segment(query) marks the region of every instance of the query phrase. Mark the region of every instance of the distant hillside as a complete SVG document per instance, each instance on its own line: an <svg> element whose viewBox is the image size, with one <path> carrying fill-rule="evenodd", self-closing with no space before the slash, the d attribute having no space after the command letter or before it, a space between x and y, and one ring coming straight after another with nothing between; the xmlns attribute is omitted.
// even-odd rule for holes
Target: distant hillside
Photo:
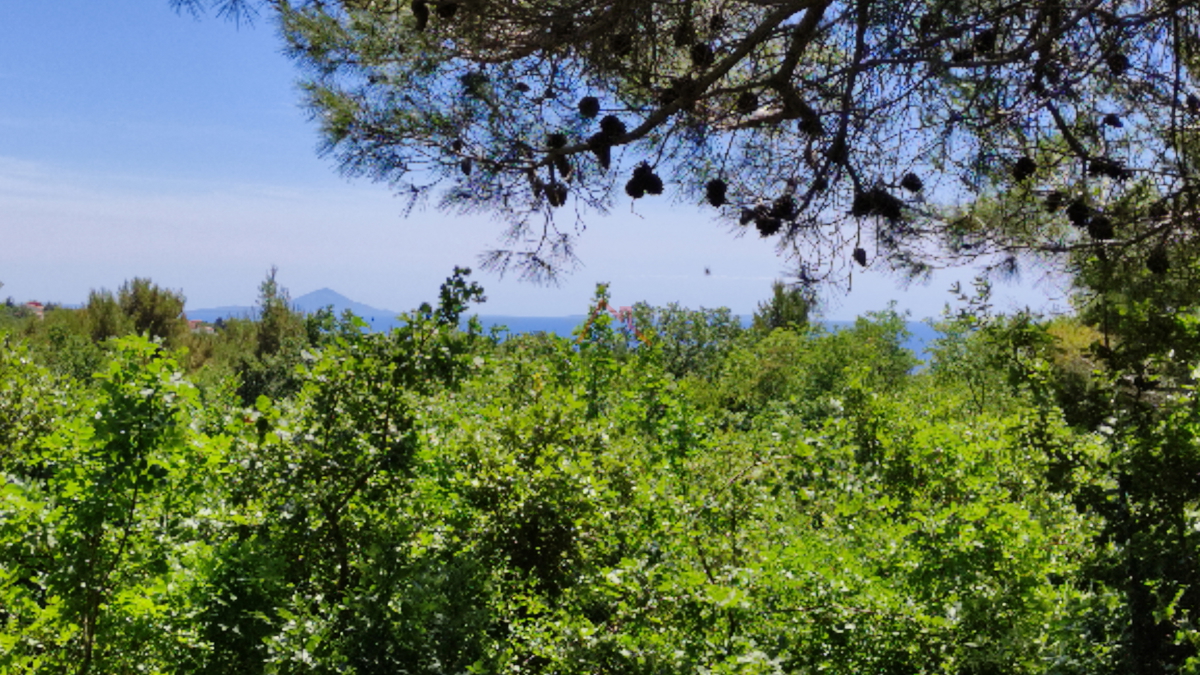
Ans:
<svg viewBox="0 0 1200 675"><path fill-rule="evenodd" d="M332 307L334 314L339 316L348 310L378 329L386 329L397 323L395 319L401 312L377 308L354 301L328 288L323 288L293 299L292 306L303 313L313 313L328 307ZM389 324L384 327L379 326L384 323Z"/></svg>
<svg viewBox="0 0 1200 675"><path fill-rule="evenodd" d="M339 316L347 309L368 322L375 330L388 330L399 323L395 320L399 313L391 310L381 309L354 301L328 288L323 288L293 299L291 305L296 310L305 313L314 313L326 307L332 306L334 313ZM214 308L188 309L185 313L189 319L214 322L218 319L239 318L254 318L257 314L258 308L253 306L225 306Z"/></svg>

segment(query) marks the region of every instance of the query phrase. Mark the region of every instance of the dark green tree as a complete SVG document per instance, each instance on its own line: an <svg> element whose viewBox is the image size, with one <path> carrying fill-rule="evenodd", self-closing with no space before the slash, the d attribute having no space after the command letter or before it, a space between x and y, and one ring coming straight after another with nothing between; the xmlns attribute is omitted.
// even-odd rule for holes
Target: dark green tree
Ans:
<svg viewBox="0 0 1200 675"><path fill-rule="evenodd" d="M185 299L183 293L162 288L145 278L135 278L122 284L116 295L105 289L91 290L85 310L90 333L93 340L98 342L112 337L118 337L129 333L144 334L161 339L172 345L186 332L186 322L183 317Z"/></svg>
<svg viewBox="0 0 1200 675"><path fill-rule="evenodd" d="M276 281L277 268L272 267L259 287L257 320L252 322L240 321L231 322L222 332L233 342L227 354L239 379L238 393L245 404L252 405L259 396L281 397L295 392L301 385L295 374L303 349L309 345L309 335L304 317L292 307L288 290Z"/></svg>
<svg viewBox="0 0 1200 675"><path fill-rule="evenodd" d="M160 287L147 278L135 278L124 283L118 291L117 302L135 334L145 334L165 340L170 344L174 344L186 329L187 324L183 316L185 298L181 291L173 291Z"/></svg>
<svg viewBox="0 0 1200 675"><path fill-rule="evenodd" d="M1128 226L1132 239L1073 251L1078 316L1049 321L1024 313L1009 317L990 316L984 293L935 353L934 374L966 381L980 412L1015 394L1034 403L1035 411L1018 426L1032 457L1042 464L1049 491L1071 500L1077 510L1100 524L1077 575L1067 581L1081 593L1078 613L1084 632L1070 651L1076 672L1152 675L1189 672L1200 655L1200 643L1189 619L1200 611L1200 540L1195 533L1195 515L1200 508L1200 411L1196 391L1200 344L1195 296L1200 289L1195 265L1185 251L1173 250L1167 263L1155 258L1161 247L1154 227ZM1090 435L1074 441L1064 431L1068 425Z"/></svg>
<svg viewBox="0 0 1200 675"><path fill-rule="evenodd" d="M279 353L285 344L292 342L304 336L302 317L292 308L289 291L276 281L277 268L272 267L259 287L258 310L258 330L256 336L255 353L259 358Z"/></svg>
<svg viewBox="0 0 1200 675"><path fill-rule="evenodd" d="M1200 400L1197 395L1197 366L1200 362L1200 324L1196 319L1200 275L1192 248L1196 243L1174 231L1151 225L1123 222L1129 241L1107 242L1092 250L1077 250L1073 257L1080 319L1098 334L1086 354L1097 366L1090 385L1099 395L1089 398L1100 403L1091 416L1105 439L1106 454L1096 459L1069 452L1056 456L1052 468L1063 477L1060 487L1073 497L1079 508L1100 518L1105 526L1097 539L1088 579L1119 595L1124 601L1102 629L1114 649L1114 668L1144 675L1185 672L1200 658L1200 642L1191 630L1191 617L1200 615L1200 544L1194 518L1200 506ZM1079 467L1098 463L1108 480L1104 486L1071 480ZM1146 193L1116 203L1117 212L1133 210L1155 198ZM1194 158L1200 147L1192 146L1186 154Z"/></svg>
<svg viewBox="0 0 1200 675"><path fill-rule="evenodd" d="M109 338L123 335L128 332L128 319L122 311L119 303L111 291L102 289L90 291L88 301L85 309L91 337L94 341L99 342Z"/></svg>
<svg viewBox="0 0 1200 675"><path fill-rule="evenodd" d="M772 284L772 295L767 301L760 303L753 317L753 329L762 332L769 332L777 328L803 329L807 325L810 310L814 302L813 296L810 290L798 285L790 285L776 279Z"/></svg>

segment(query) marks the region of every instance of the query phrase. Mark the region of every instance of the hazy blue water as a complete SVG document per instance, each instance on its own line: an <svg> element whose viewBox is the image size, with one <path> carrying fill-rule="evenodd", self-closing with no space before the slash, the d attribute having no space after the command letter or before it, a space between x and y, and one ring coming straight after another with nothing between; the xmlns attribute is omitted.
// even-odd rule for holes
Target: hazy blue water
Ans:
<svg viewBox="0 0 1200 675"><path fill-rule="evenodd" d="M541 332L552 333L562 336L570 336L573 330L587 318L583 315L559 317L522 317L486 316L480 315L480 320L486 330L496 326L506 326L511 333L524 333ZM927 361L929 355L925 347L940 334L925 323L909 322L906 326L911 335L902 345L913 352L921 361ZM848 328L854 325L854 321L826 321L821 323L827 328L833 330ZM750 326L751 316L741 316L743 325Z"/></svg>
<svg viewBox="0 0 1200 675"><path fill-rule="evenodd" d="M515 334L545 332L567 337L586 319L586 315L575 315L555 317L531 317L480 315L479 318L485 330L502 325ZM924 362L929 358L925 347L939 334L925 323L909 322L907 328L911 335L903 344ZM356 304L349 308L366 321L373 331L386 331L401 324L398 318L393 312ZM248 318L253 316L254 307L225 307L212 309L188 310L188 318L212 322L219 318ZM822 324L831 329L841 329L853 326L853 321L826 321ZM306 304L313 306L297 306L302 311L314 311L315 307L324 306L314 302ZM749 326L751 316L741 316L743 324Z"/></svg>

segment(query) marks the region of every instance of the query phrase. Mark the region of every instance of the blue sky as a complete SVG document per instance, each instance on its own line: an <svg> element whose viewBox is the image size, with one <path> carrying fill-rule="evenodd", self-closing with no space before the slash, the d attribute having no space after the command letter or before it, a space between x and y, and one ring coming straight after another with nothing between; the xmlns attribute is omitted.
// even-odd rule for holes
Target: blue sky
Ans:
<svg viewBox="0 0 1200 675"><path fill-rule="evenodd" d="M130 277L147 276L163 286L184 290L190 308L253 303L259 283L273 264L294 297L325 286L370 305L402 311L436 295L437 287L455 265L475 266L476 255L496 242L502 226L485 218L458 218L419 208L404 219L402 201L391 196L386 186L344 179L316 154L317 132L298 104L295 68L282 54L274 27L266 20L240 27L214 17L197 20L174 13L166 0L54 0L0 4L0 283L0 296L80 304L91 288L114 288ZM786 267L771 243L752 236L737 238L700 206L673 204L666 198L620 201L610 216L593 218L578 246L584 266L558 287L543 287L477 272L490 297L480 313L534 316L583 314L596 282L610 282L616 304L679 302L690 307L728 306L738 313L751 313ZM947 301L950 283L972 277L962 269L905 290L889 275L858 273L850 294L826 294L826 318L847 319L895 300L918 319L937 314ZM1055 283L1027 275L1025 285L999 288L1001 310L1028 305L1044 309L1065 304Z"/></svg>

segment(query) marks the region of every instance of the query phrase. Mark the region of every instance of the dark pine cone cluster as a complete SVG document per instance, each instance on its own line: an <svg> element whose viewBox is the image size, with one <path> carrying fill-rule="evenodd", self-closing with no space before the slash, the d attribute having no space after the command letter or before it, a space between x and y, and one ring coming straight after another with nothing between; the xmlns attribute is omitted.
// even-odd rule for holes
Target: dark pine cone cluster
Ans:
<svg viewBox="0 0 1200 675"><path fill-rule="evenodd" d="M696 80L690 76L672 78L670 85L662 90L660 98L661 105L669 105L677 100L682 102L682 109L694 112L696 103L695 99L699 92L699 86Z"/></svg>
<svg viewBox="0 0 1200 675"><path fill-rule="evenodd" d="M426 0L413 0L411 3L411 8L415 21L415 27L418 32L423 32L427 27L430 14L430 10ZM436 11L439 17L443 19L451 19L456 15L459 8L458 3L454 2L441 2L436 5Z"/></svg>
<svg viewBox="0 0 1200 675"><path fill-rule="evenodd" d="M750 114L756 111L759 107L759 98L756 93L747 91L739 95L736 104L737 111L741 114Z"/></svg>
<svg viewBox="0 0 1200 675"><path fill-rule="evenodd" d="M714 179L706 183L706 201L713 206L719 208L727 203L727 193L728 187L725 181L721 179Z"/></svg>
<svg viewBox="0 0 1200 675"><path fill-rule="evenodd" d="M559 174L565 179L569 177L572 171L571 165L566 155L559 153L553 155L554 165ZM566 146L568 142L567 135L560 133L553 133L548 136L548 147L552 150L558 150Z"/></svg>
<svg viewBox="0 0 1200 675"><path fill-rule="evenodd" d="M567 186L561 182L555 181L545 187L545 192L547 199L552 206L557 208L565 205L569 192Z"/></svg>
<svg viewBox="0 0 1200 675"><path fill-rule="evenodd" d="M880 216L894 222L901 220L903 216L903 202L878 185L864 192L860 192L856 195L852 204L851 215L855 217Z"/></svg>
<svg viewBox="0 0 1200 675"><path fill-rule="evenodd" d="M1067 215L1072 224L1078 227L1085 228L1092 215L1092 210L1082 199L1077 199L1070 203L1067 208Z"/></svg>
<svg viewBox="0 0 1200 675"><path fill-rule="evenodd" d="M673 33L673 43L676 48L682 48L691 44L695 41L696 37L695 27L689 18L678 23Z"/></svg>
<svg viewBox="0 0 1200 675"><path fill-rule="evenodd" d="M784 220L790 221L795 219L798 214L798 207L795 199L791 194L786 194L774 200L771 210L771 216Z"/></svg>
<svg viewBox="0 0 1200 675"><path fill-rule="evenodd" d="M753 221L761 237L770 237L780 232L785 222L794 221L798 214L798 208L795 198L790 194L785 194L776 199L770 204L760 204L751 209L743 209L740 220L741 225L747 225Z"/></svg>
<svg viewBox="0 0 1200 675"><path fill-rule="evenodd" d="M1148 269L1155 275L1164 275L1170 269L1169 260L1165 248L1160 245L1153 250L1148 257L1146 263Z"/></svg>
<svg viewBox="0 0 1200 675"><path fill-rule="evenodd" d="M1131 65L1128 56L1118 50L1115 50L1108 53L1105 57L1105 62L1112 74L1117 77L1123 76L1127 71Z"/></svg>
<svg viewBox="0 0 1200 675"><path fill-rule="evenodd" d="M415 27L418 32L423 32L427 26L430 13L427 3L423 0L414 0L411 4L411 9L413 13L415 21Z"/></svg>
<svg viewBox="0 0 1200 675"><path fill-rule="evenodd" d="M1012 176L1017 181L1024 181L1033 175L1036 171L1038 167L1036 161L1029 157L1023 156L1016 161L1012 168Z"/></svg>
<svg viewBox="0 0 1200 675"><path fill-rule="evenodd" d="M623 33L618 33L609 38L608 45L614 56L621 57L627 56L633 51L634 45L633 39L630 35Z"/></svg>
<svg viewBox="0 0 1200 675"><path fill-rule="evenodd" d="M661 195L664 189L664 185L661 179L647 163L643 162L634 169L633 176L626 184L625 191L631 198L638 199L648 194L653 195Z"/></svg>
<svg viewBox="0 0 1200 675"><path fill-rule="evenodd" d="M602 169L607 170L611 163L611 147L620 137L624 136L627 130L625 123L613 115L607 115L600 120L600 131L588 139L589 146L596 157ZM581 101L581 112L583 107L583 102Z"/></svg>
<svg viewBox="0 0 1200 675"><path fill-rule="evenodd" d="M995 51L998 35L994 29L988 28L976 34L974 38L973 44L975 52L981 54L989 54Z"/></svg>
<svg viewBox="0 0 1200 675"><path fill-rule="evenodd" d="M586 96L581 99L578 104L578 109L581 116L591 119L596 117L600 111L600 103L597 97L591 96Z"/></svg>
<svg viewBox="0 0 1200 675"><path fill-rule="evenodd" d="M1092 238L1098 240L1109 240L1114 238L1115 232L1112 221L1107 217L1101 214L1096 214L1091 218L1087 224L1087 231Z"/></svg>
<svg viewBox="0 0 1200 675"><path fill-rule="evenodd" d="M1107 240L1115 238L1115 230L1113 222L1109 218L1090 206L1082 199L1076 199L1067 206L1066 213L1069 220L1075 227L1086 230L1093 239L1100 240ZM1054 192L1047 199L1047 206L1050 206L1051 198L1056 204L1061 202L1063 198L1062 193Z"/></svg>
<svg viewBox="0 0 1200 675"><path fill-rule="evenodd" d="M617 117L613 115L608 115L601 119L600 124L601 134L610 139L614 140L625 134L627 130L625 123Z"/></svg>
<svg viewBox="0 0 1200 675"><path fill-rule="evenodd" d="M1089 163L1088 172L1089 176L1103 176L1120 181L1128 180L1133 173L1117 160L1106 158L1095 158Z"/></svg>

